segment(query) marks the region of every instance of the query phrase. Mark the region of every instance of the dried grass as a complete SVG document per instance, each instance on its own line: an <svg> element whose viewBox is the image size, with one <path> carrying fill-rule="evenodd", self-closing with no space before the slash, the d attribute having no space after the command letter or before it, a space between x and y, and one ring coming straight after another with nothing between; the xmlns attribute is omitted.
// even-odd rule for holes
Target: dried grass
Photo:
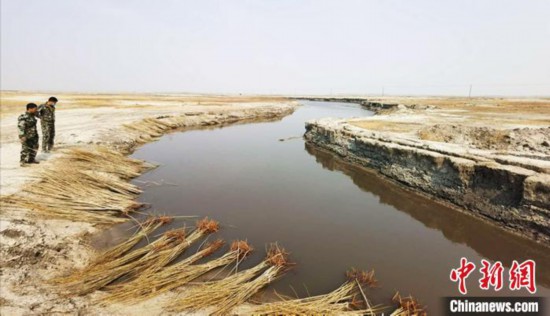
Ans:
<svg viewBox="0 0 550 316"><path fill-rule="evenodd" d="M173 219L172 217L162 216L157 217L153 217L148 219L142 223L139 224L140 229L131 237L125 241L117 245L98 255L97 259L90 264L90 266L94 266L115 260L125 254L136 245L144 238L145 238L162 225L170 223Z"/></svg>
<svg viewBox="0 0 550 316"><path fill-rule="evenodd" d="M197 221L195 230L186 238L178 238L181 240L180 244L172 249L161 251L156 257L152 257L149 259L150 263L143 262L142 267L148 267L138 271L134 271L133 275L139 272L140 276L153 275L175 259L187 249L192 244L204 236L219 231L219 223L206 217L204 219Z"/></svg>
<svg viewBox="0 0 550 316"><path fill-rule="evenodd" d="M30 210L34 214L57 218L98 223L110 223L123 222L128 219L121 216L137 209L143 205L133 200L142 192L138 187L128 182L129 179L138 175L145 170L152 167L140 161L129 158L103 147L96 147L90 150L80 149L67 149L49 168L41 170L38 174L38 181L24 187L20 193L1 198L0 202L3 209L8 210Z"/></svg>
<svg viewBox="0 0 550 316"><path fill-rule="evenodd" d="M217 250L224 243L221 241L216 241L198 253L176 264L167 267L157 273L138 278L126 286L112 291L112 295L106 297L107 301L117 301L140 300L146 299L174 289L186 284L206 273L220 267L228 266L236 261L244 259L252 249L246 242L240 241L242 247L231 247L229 251L221 257L203 264L195 265L193 263Z"/></svg>
<svg viewBox="0 0 550 316"><path fill-rule="evenodd" d="M367 272L357 270L353 268L346 273L348 281L335 290L327 294L303 298L290 298L283 296L277 294L281 301L257 305L251 308L251 313L255 315L363 315L367 314L371 315L383 309L380 307L371 307L361 287L366 286L371 287L376 286L377 282L374 278L374 271ZM363 301L356 299L359 293Z"/></svg>
<svg viewBox="0 0 550 316"><path fill-rule="evenodd" d="M158 118L147 118L137 122L131 124L127 124L123 125L128 133L132 135L132 139L135 139L137 143L145 143L153 141L157 139L170 130L175 129L179 127L183 127L185 123L186 117L184 116L177 117L163 117L162 119Z"/></svg>
<svg viewBox="0 0 550 316"><path fill-rule="evenodd" d="M256 315L364 315L371 310L353 310L349 301L353 299L356 286L354 282L348 281L337 289L327 294L298 299L290 299L283 296L278 297L282 300L276 302L263 304L252 307L250 313Z"/></svg>
<svg viewBox="0 0 550 316"><path fill-rule="evenodd" d="M177 241L182 239L185 235L185 231L184 227L179 229L176 229L165 232L161 237L151 243L148 244L143 247L134 250L114 260L109 261L97 267L91 267L95 270L106 270L110 268L115 268L123 266L127 264L144 256L149 253L157 253L163 249L167 249Z"/></svg>
<svg viewBox="0 0 550 316"><path fill-rule="evenodd" d="M154 166L141 160L130 158L116 151L114 151L102 146L96 146L91 149L74 148L65 151L69 154L67 155L63 155L57 158L63 164L71 164L72 166L82 170L93 170L107 173L119 176L120 178L129 179L136 177Z"/></svg>
<svg viewBox="0 0 550 316"><path fill-rule="evenodd" d="M219 228L219 224L212 220L206 218L197 222L197 228L188 236L186 236L185 228L173 230L166 232L159 238L153 242L143 247L139 248L113 260L91 265L66 277L54 280L54 283L62 285L62 292L80 295L87 294L104 287L116 280L125 277L124 282L128 282L136 278L151 275L155 275L171 262L184 252L192 244L202 237L215 231Z"/></svg>
<svg viewBox="0 0 550 316"><path fill-rule="evenodd" d="M249 269L238 272L223 279L196 284L196 286L189 288L184 296L172 303L169 307L170 309L175 311L192 310L198 310L209 307L229 294L228 292L238 289L239 286L249 281L258 275L263 270L270 266L265 260Z"/></svg>
<svg viewBox="0 0 550 316"><path fill-rule="evenodd" d="M427 312L425 307L419 304L417 300L411 296L403 297L397 292L392 299L392 300L400 305L395 311L390 314L390 316L426 316Z"/></svg>
<svg viewBox="0 0 550 316"><path fill-rule="evenodd" d="M65 277L54 280L53 283L57 284L61 286L61 292L74 295L82 295L90 293L103 287L125 275L130 274L148 267L155 259L174 249L177 245L182 243L182 239L185 235L185 229L179 229L167 232L153 242L143 247L136 249L117 259L99 264L88 266Z"/></svg>
<svg viewBox="0 0 550 316"><path fill-rule="evenodd" d="M152 141L162 136L165 130L168 130L171 126L163 122L158 119L153 118L149 118L130 124L124 124L124 126L128 132L136 134L136 138L138 143L144 143Z"/></svg>
<svg viewBox="0 0 550 316"><path fill-rule="evenodd" d="M211 315L227 315L234 307L243 303L264 287L279 277L288 269L291 264L288 260L288 254L281 248L277 245L273 244L268 251L266 258L260 263L254 267L237 273L221 280L208 282L201 284L194 288L190 289L186 295L171 305L172 310L181 311L187 309L196 310L212 306L214 306L214 310Z"/></svg>
<svg viewBox="0 0 550 316"><path fill-rule="evenodd" d="M206 217L204 219L197 221L196 226L198 229L209 233L213 233L218 231L219 229L219 223Z"/></svg>
<svg viewBox="0 0 550 316"><path fill-rule="evenodd" d="M364 285L368 287L377 287L379 282L375 279L374 270L367 271L363 270L359 270L355 268L351 268L350 270L346 271L346 277L350 280L357 280L358 284Z"/></svg>

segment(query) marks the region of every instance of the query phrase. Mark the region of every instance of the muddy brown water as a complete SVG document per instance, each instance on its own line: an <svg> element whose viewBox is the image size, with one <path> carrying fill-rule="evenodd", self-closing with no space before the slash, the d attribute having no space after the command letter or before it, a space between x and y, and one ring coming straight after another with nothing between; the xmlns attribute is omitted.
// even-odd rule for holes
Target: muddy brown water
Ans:
<svg viewBox="0 0 550 316"><path fill-rule="evenodd" d="M170 134L137 150L132 157L158 163L160 167L141 176L134 181L145 190L139 199L151 205L150 212L172 215L208 216L221 222L223 228L215 235L226 240L246 239L258 250L240 266L249 267L262 260L266 244L276 241L290 252L296 266L267 289L266 294L273 289L285 294L303 296L330 292L345 281L344 272L351 267L374 270L381 287L368 290L367 294L375 304L390 304L390 299L397 290L404 295L413 294L435 315L442 314L441 297L458 295L457 285L449 280L450 269L457 268L461 257L466 257L480 268L480 259L499 260L508 268L514 260L534 259L537 264L537 296L550 297L550 249L511 234L470 216L407 190L365 169L347 163L335 155L306 144L301 137L306 120L325 117L349 117L368 116L373 114L354 104L303 101L304 105L280 121L237 125L214 129L193 130ZM480 275L477 270L467 281L469 296L529 296L526 290L512 292L508 289L481 291L477 283ZM101 240L113 244L130 231L123 225L105 232ZM178 219L167 228L193 224L192 220ZM506 268L504 286L508 285Z"/></svg>

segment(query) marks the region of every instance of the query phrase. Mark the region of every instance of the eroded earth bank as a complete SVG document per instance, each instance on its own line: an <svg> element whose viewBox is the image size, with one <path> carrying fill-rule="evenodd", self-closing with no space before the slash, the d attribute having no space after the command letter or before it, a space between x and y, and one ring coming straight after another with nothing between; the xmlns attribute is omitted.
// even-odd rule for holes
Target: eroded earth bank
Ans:
<svg viewBox="0 0 550 316"><path fill-rule="evenodd" d="M503 228L546 245L550 243L550 103L548 99L460 99L384 98L372 99L348 98L340 101L358 103L377 112L377 116L347 120L328 118L307 122L305 137L308 142L337 153L347 160L376 170L384 176L418 192L452 204L458 209L493 223Z"/></svg>

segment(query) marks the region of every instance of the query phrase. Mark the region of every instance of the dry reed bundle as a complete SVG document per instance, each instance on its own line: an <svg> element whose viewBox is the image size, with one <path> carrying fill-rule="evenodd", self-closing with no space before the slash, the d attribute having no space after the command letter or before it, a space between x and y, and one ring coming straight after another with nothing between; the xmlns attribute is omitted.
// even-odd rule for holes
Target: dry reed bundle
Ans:
<svg viewBox="0 0 550 316"><path fill-rule="evenodd" d="M175 311L192 310L198 310L208 307L227 296L230 291L237 289L243 284L253 279L263 270L270 266L266 259L253 267L236 273L220 280L206 282L198 284L195 287L189 288L185 295L170 305L170 309Z"/></svg>
<svg viewBox="0 0 550 316"><path fill-rule="evenodd" d="M130 158L116 151L107 148L103 146L96 146L91 149L75 148L64 150L65 155L59 156L58 161L65 165L68 164L82 170L93 170L107 173L118 176L124 179L130 179L138 176L145 171L153 167L154 166L141 160Z"/></svg>
<svg viewBox="0 0 550 316"><path fill-rule="evenodd" d="M185 236L185 229L179 229L166 232L159 238L153 242L145 246L132 251L117 259L99 264L89 266L68 276L54 280L52 282L62 286L62 292L69 294L84 295L99 289L120 278L125 275L144 268L144 264L149 264L156 258L165 254L165 251L169 251L181 243Z"/></svg>
<svg viewBox="0 0 550 316"><path fill-rule="evenodd" d="M192 264L201 258L210 254L220 247L223 242L217 241L202 251L179 263L169 266L155 274L138 278L133 282L124 288L115 290L112 295L107 298L108 301L126 301L134 299L143 300L177 288L197 278L214 269L226 266L243 259L253 250L246 242L242 241L233 242L228 252L221 257L210 261L206 263L197 265Z"/></svg>
<svg viewBox="0 0 550 316"><path fill-rule="evenodd" d="M165 282L160 282L161 279L172 277L183 270L188 266L205 257L213 253L223 245L223 240L217 240L211 243L210 243L198 252L176 264L169 266L155 274L151 274L139 276L131 282L108 287L107 289L111 294L103 299L107 301L122 301L129 300L133 298L140 299L144 299L148 296L149 292L155 292L157 284L159 287Z"/></svg>
<svg viewBox="0 0 550 316"><path fill-rule="evenodd" d="M0 200L3 208L16 210L29 209L38 214L73 220L80 220L98 223L105 223L122 222L127 219L118 217L124 215L142 206L134 200L142 191L136 186L126 181L130 178L136 176L149 167L137 160L126 157L103 147L97 147L93 150L75 149L66 150L62 156L48 169L41 171L38 175L39 181L24 188L20 194L4 197Z"/></svg>
<svg viewBox="0 0 550 316"><path fill-rule="evenodd" d="M266 260L270 266L261 274L256 278L243 284L238 288L227 293L228 294L219 301L215 303L215 309L212 313L212 315L227 315L235 307L243 303L270 283L279 278L293 264L288 261L288 254L276 244L272 244L268 252Z"/></svg>
<svg viewBox="0 0 550 316"><path fill-rule="evenodd" d="M114 281L124 276L127 278L126 282L140 275L144 276L155 273L175 259L189 247L193 243L205 235L215 232L219 229L219 224L211 219L206 218L197 222L197 228L186 238L185 229L172 230L165 233L158 239L146 246L135 250L121 257L111 261L89 267L68 277L60 279L56 282L64 285L65 292L81 295L89 293L102 288Z"/></svg>
<svg viewBox="0 0 550 316"><path fill-rule="evenodd" d="M115 268L123 266L140 258L144 256L149 253L154 253L167 248L174 245L177 241L182 239L185 235L185 231L184 227L179 229L176 229L165 232L161 237L151 243L148 244L143 247L134 250L112 261L106 262L99 266L92 267L93 269L98 270L106 270L110 268Z"/></svg>
<svg viewBox="0 0 550 316"><path fill-rule="evenodd" d="M142 205L132 200L141 192L137 187L119 178L106 176L104 174L74 169L65 168L62 174L55 170L46 170L40 173L42 180L33 187L26 187L22 191L25 195L11 196L8 201L16 207L22 207L43 214L67 219L88 220L95 222L120 222L125 220L115 217L127 213L140 207Z"/></svg>
<svg viewBox="0 0 550 316"><path fill-rule="evenodd" d="M355 268L351 268L350 270L346 271L346 277L350 280L354 280L359 285L363 285L373 288L371 287L376 287L378 286L378 282L375 278L374 274L374 270L367 271L363 270L359 270Z"/></svg>
<svg viewBox="0 0 550 316"><path fill-rule="evenodd" d="M147 256L139 260L142 262L141 269L133 271L134 276L139 272L140 276L154 275L157 272L162 269L176 258L182 253L189 248L191 244L192 244L204 236L219 231L219 223L206 217L204 219L197 221L195 230L188 236L183 238L179 244L173 248L160 251L156 256Z"/></svg>
<svg viewBox="0 0 550 316"><path fill-rule="evenodd" d="M416 300L416 299L411 296L405 297L401 297L398 291L392 299L392 300L400 305L395 311L390 314L390 316L426 316L427 312L425 307L420 305Z"/></svg>
<svg viewBox="0 0 550 316"><path fill-rule="evenodd" d="M359 315L372 314L381 308L366 307L371 304L365 302L358 303L355 299L357 293L361 292L365 299L364 293L361 288L362 285L371 286L375 286L374 271L368 272L352 269L346 273L348 281L335 290L327 294L304 298L290 299L286 297L280 296L281 301L253 306L250 312L255 315ZM358 306L363 309L353 309Z"/></svg>
<svg viewBox="0 0 550 316"><path fill-rule="evenodd" d="M282 300L277 302L263 304L252 307L249 313L256 315L364 315L370 310L352 310L349 300L353 299L353 294L356 286L354 282L347 282L334 291L327 294L305 298L297 299L290 299L279 296Z"/></svg>
<svg viewBox="0 0 550 316"><path fill-rule="evenodd" d="M139 224L140 229L130 238L123 242L105 251L99 255L97 259L90 264L90 266L94 266L103 263L112 261L120 257L125 254L139 242L161 226L170 223L173 219L172 217L162 216L157 217L153 217L148 219L142 223Z"/></svg>
<svg viewBox="0 0 550 316"><path fill-rule="evenodd" d="M106 210L99 212L84 211L71 208L65 205L64 201L59 201L54 198L48 198L43 200L43 204L38 202L33 194L29 194L25 196L15 195L1 198L0 203L2 210L21 211L29 210L33 215L50 217L62 219L83 221L98 224L109 224L126 222L126 218L119 217L120 212L112 210ZM138 209L141 205L134 203L129 203L123 207L126 213L131 209Z"/></svg>
<svg viewBox="0 0 550 316"><path fill-rule="evenodd" d="M135 134L138 143L144 143L149 142L158 138L162 136L164 132L168 130L176 127L174 125L156 118L147 118L135 123L129 124L124 125L128 132Z"/></svg>
<svg viewBox="0 0 550 316"><path fill-rule="evenodd" d="M125 265L138 259L148 253L170 242L169 234L165 233L161 237L145 246L126 253L115 259L98 263L94 262L82 269L75 271L68 275L51 280L50 283L61 285L65 285L67 287L74 285L87 279L92 279L97 275L101 275L105 270L114 269Z"/></svg>

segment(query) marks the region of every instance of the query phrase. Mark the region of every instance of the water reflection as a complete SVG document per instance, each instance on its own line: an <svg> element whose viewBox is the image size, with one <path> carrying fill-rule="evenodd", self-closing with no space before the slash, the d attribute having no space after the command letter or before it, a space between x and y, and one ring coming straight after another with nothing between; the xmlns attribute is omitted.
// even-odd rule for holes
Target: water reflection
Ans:
<svg viewBox="0 0 550 316"><path fill-rule="evenodd" d="M491 260L503 262L506 267L514 260L522 261L528 259L534 259L537 264L537 284L550 287L550 273L539 273L550 271L550 250L536 243L503 231L497 227L486 223L478 219L436 202L412 192L408 191L367 169L352 165L336 155L306 143L305 150L325 169L332 171L337 171L347 175L352 179L354 184L364 191L372 193L379 198L379 202L390 206L409 215L429 228L439 230L449 240L455 243L463 244L473 249L480 255ZM438 203L440 207L434 208L434 203Z"/></svg>

